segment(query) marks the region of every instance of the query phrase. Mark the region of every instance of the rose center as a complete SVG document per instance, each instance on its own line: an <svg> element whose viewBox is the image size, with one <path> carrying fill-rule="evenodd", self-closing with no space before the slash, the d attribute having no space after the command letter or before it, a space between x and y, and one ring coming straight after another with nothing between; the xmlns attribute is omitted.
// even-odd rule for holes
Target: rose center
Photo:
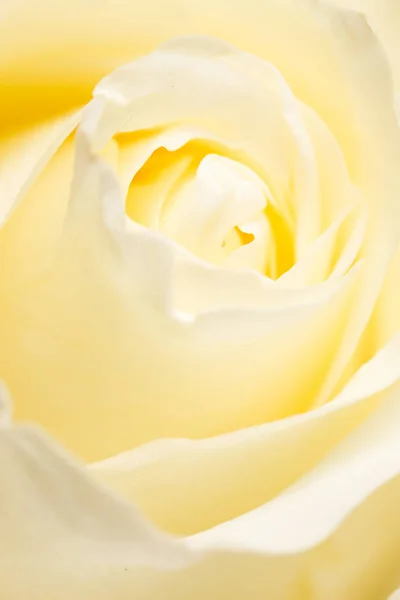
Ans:
<svg viewBox="0 0 400 600"><path fill-rule="evenodd" d="M254 269L274 279L291 267L294 261L294 250L293 237L284 218L280 215L268 186L255 171L235 157L227 157L220 149L205 141L192 141L173 151L158 147L137 171L130 184L126 199L126 213L130 219L150 229L161 232L177 242L198 257L219 266L230 268L249 268Z"/></svg>

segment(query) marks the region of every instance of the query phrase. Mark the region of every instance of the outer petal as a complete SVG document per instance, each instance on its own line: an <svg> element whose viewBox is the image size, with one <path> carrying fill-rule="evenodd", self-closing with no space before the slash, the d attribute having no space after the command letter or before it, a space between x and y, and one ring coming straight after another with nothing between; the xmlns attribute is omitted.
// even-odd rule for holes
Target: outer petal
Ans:
<svg viewBox="0 0 400 600"><path fill-rule="evenodd" d="M174 439L159 440L134 450L95 464L90 467L93 475L136 504L154 522L160 527L174 533L187 534L206 529L257 507L274 497L303 475L311 470L339 443L366 419L370 414L387 400L394 386L400 382L400 335L357 373L338 397L326 405L302 415L295 415L284 420L234 432L220 437L202 440Z"/></svg>
<svg viewBox="0 0 400 600"><path fill-rule="evenodd" d="M331 0L332 3L342 8L349 8L360 12L366 15L370 24L378 36L388 56L393 72L395 87L397 92L400 92L400 6L397 0Z"/></svg>
<svg viewBox="0 0 400 600"><path fill-rule="evenodd" d="M4 129L0 135L0 224L13 212L29 190L31 185L45 168L53 155L79 122L79 112L57 118L49 119L30 127L22 128L10 135ZM61 185L66 183L68 188L69 182L60 181ZM0 115L4 114L0 104Z"/></svg>
<svg viewBox="0 0 400 600"><path fill-rule="evenodd" d="M165 537L143 522L133 509L91 482L83 470L34 429L0 429L0 531L0 571L3 600L49 600L56 597L61 600L130 600L182 599L240 600L265 596L274 600L302 600L306 597L321 600L374 600L388 596L400 583L400 523L397 517L400 498L400 452L398 432L399 399L398 390L391 400L313 473L285 495L253 512L194 537L178 540Z"/></svg>
<svg viewBox="0 0 400 600"><path fill-rule="evenodd" d="M249 2L225 0L191 3L184 6L176 0L166 3L155 0L141 2L101 0L95 3L63 0L54 7L50 0L41 0L33 5L27 0L11 0L0 16L0 86L3 81L2 100L3 112L11 126L25 118L32 119L49 112L49 99L52 95L52 111L65 110L65 102L72 106L86 102L95 83L114 68L150 51L162 41L180 34L208 34L224 39L239 47L271 61L282 73L298 97L324 117L346 151L351 170L357 178L370 179L366 186L373 195L383 192L380 172L393 173L398 149L392 114L389 107L391 91L386 67L371 35L362 18L350 13L337 11L323 1L295 0L253 0ZM31 99L31 109L26 111L25 100L27 89ZM368 68L368 77L363 76Z"/></svg>
<svg viewBox="0 0 400 600"><path fill-rule="evenodd" d="M0 504L1 508L0 527L0 572L2 599L7 600L51 600L56 597L65 600L128 598L138 568L148 565L157 568L173 568L185 563L185 550L153 530L127 505L94 486L86 476L82 468L67 457L39 432L28 428L0 430Z"/></svg>

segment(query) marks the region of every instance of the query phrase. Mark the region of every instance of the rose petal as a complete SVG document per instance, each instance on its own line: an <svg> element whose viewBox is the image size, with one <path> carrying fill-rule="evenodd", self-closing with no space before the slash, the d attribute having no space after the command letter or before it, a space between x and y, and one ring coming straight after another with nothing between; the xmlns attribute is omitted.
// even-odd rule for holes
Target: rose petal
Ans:
<svg viewBox="0 0 400 600"><path fill-rule="evenodd" d="M82 132L79 137L73 195L60 247L49 270L25 286L23 295L14 298L2 316L7 334L7 353L3 359L3 373L15 398L17 418L38 421L47 427L70 448L90 459L99 459L155 438L167 436L203 437L221 433L306 410L323 380L334 355L359 284L362 267L354 268L343 280L332 282L320 296L300 305L277 309L261 308L213 311L187 317L179 313L171 303L174 283L174 252L166 239L146 231L123 231L125 221L117 184L110 167L91 154Z"/></svg>
<svg viewBox="0 0 400 600"><path fill-rule="evenodd" d="M310 476L290 492L252 513L191 538L176 540L162 535L142 520L135 510L90 481L83 470L38 432L28 428L14 428L0 432L0 509L0 570L3 595L8 600L28 597L33 600L56 597L62 600L82 600L135 597L141 600L153 600L160 597L173 599L229 598L233 600L267 595L274 600L302 600L305 590L310 597L323 598L373 599L387 596L399 583L400 534L397 516L400 494L400 471L398 427L399 405L398 395L347 441ZM369 444L366 452L365 435Z"/></svg>
<svg viewBox="0 0 400 600"><path fill-rule="evenodd" d="M138 571L145 566L172 569L183 565L188 559L184 547L153 530L132 508L93 484L85 474L84 470L50 442L41 432L29 427L0 430L0 514L0 566L2 593L5 600L52 598L109 598L110 596L124 598Z"/></svg>
<svg viewBox="0 0 400 600"><path fill-rule="evenodd" d="M345 274L354 262L357 255L361 250L366 231L366 222L365 213L363 214L359 204L344 211L331 225L308 249L302 258L288 271L281 276L278 281L278 286L304 286L322 282L330 276L341 277Z"/></svg>
<svg viewBox="0 0 400 600"><path fill-rule="evenodd" d="M173 0L166 5L156 0L136 5L128 0L120 0L117 11L114 5L103 2L100 7L88 1L83 5L77 0L59 2L57 11L53 11L50 0L42 0L33 6L26 0L13 0L1 14L1 42L4 46L0 68L3 79L14 80L13 92L2 99L4 103L12 98L15 116L25 115L25 90L30 83L33 102L53 95L53 105L60 105L68 83L70 102L82 103L89 100L92 87L114 68L150 51L161 42L174 36L185 34L206 34L226 39L244 50L252 52L270 60L280 69L291 85L296 84L296 94L320 112L321 105L338 116L349 97L341 92L349 86L356 92L358 111L352 106L350 112L341 121L341 128L348 128L352 122L357 135L367 136L373 123L383 123L382 119L367 119L360 128L355 120L363 120L373 101L375 111L387 104L374 101L387 93L387 85L373 84L376 76L382 83L386 76L380 57L370 60L371 36L356 16L344 11L334 11L322 2L268 0L261 3L255 0L246 3L223 0L198 4L183 10L180 2ZM340 80L338 68L342 73L351 71L351 79ZM365 65L373 77L364 77L359 61ZM388 1L375 3L378 11L381 5L390 6ZM384 144L375 148L374 152L383 151ZM367 144L366 152L372 151L372 144ZM342 104L335 107L329 99ZM391 1L393 11L396 0ZM40 69L31 66L40 64ZM346 8L352 5L346 1Z"/></svg>
<svg viewBox="0 0 400 600"><path fill-rule="evenodd" d="M385 269L384 263L389 250L391 238L389 224L397 222L391 211L387 215L381 200L395 203L398 199L398 133L391 108L391 88L387 70L371 33L360 18L344 13L338 13L319 4L311 5L307 2L291 2L279 3L271 0L254 8L246 5L246 15L233 15L231 20L237 24L232 27L232 32L238 32L236 43L254 51L261 50L260 54L268 58L280 69L291 85L297 96L322 116L343 147L352 178L364 191L371 207L380 204L376 215L373 211L373 222L377 227L384 219L384 225L374 239L373 248L379 247L380 255L375 257L377 261L368 266L369 279L368 288L363 290L361 294L362 301L357 306L357 311L354 317L348 309L343 309L343 314L347 314L350 326L343 336L343 345L340 352L336 352L336 345L327 342L328 356L321 357L321 368L314 369L319 380L311 385L305 372L302 377L311 397L320 386L321 377L327 363L332 363L332 370L317 401L322 403L330 398L354 350L371 312ZM28 380L43 381L48 379L39 374L43 368L44 359L41 360L42 366L36 369L31 361L32 354L42 354L42 358L53 356L54 362L52 367L55 373L63 370L56 357L61 358L56 352L52 355L56 338L66 340L66 328L56 323L62 323L64 314L59 306L56 317L47 315L46 309L74 295L77 288L73 285L68 295L63 287L64 298L55 292L55 286L50 285L44 297L36 290L34 294L35 298L31 306L29 294L18 302L12 299L12 315L4 310L4 318L7 325L6 334L15 340L8 350L8 355L5 359L5 370L12 383L11 387L17 396L17 406L21 406L21 415L25 413L19 398L26 397L25 403L29 404L26 395L29 387ZM43 61L43 82L54 69L51 61L55 59L60 48L65 52L65 44L68 38L69 47L73 46L68 63L63 63L66 69L76 68L77 51L82 39L79 34L87 16L97 19L100 24L99 29L91 25L89 36L102 32L101 23L108 11L98 11L96 18L86 3L82 13L82 19L73 19L73 24L61 7L56 16L53 10L48 12L49 20L55 19L55 26L51 35L58 39L51 57ZM102 285L97 279L92 289L98 288L96 298L85 292L75 295L74 308L67 307L71 314L80 314L79 320L73 317L69 324L74 327L84 323L87 307L100 302L103 307L100 312L94 311L95 316L110 321L110 313L106 298L111 305L115 306L106 293L100 301L98 297L98 289L105 290L110 288L104 277ZM8 49L8 56L13 55L12 64L15 68L15 80L25 80L29 63L25 61L27 56L20 41L14 55L12 49L17 47L11 43L8 34L3 38L10 42ZM97 54L97 74L100 64L105 57L110 55L110 48L118 38L121 58L126 42L126 29L112 29L112 17L106 25L112 33L105 36L104 40L111 39L111 45L108 50L104 41L104 54ZM213 327L217 336L224 335L236 318L236 314L225 317L225 324L218 323L215 317L208 317L202 323L208 323L202 338L210 339ZM249 320L243 315L233 333L235 340L244 336L248 339L254 335L258 326L258 316L252 317L253 323L249 330ZM223 10L223 3L215 3L207 17L207 26L194 18L192 22L212 32L222 14L233 14ZM112 370L113 374L106 385L99 385L99 390L90 387L90 396L98 394L109 397L111 392L105 392L113 388L116 382L121 382L121 377ZM132 355L136 358L139 348L133 353L130 345L120 352L126 357L118 363L117 373L126 372L127 364L132 362ZM230 423L224 423L227 430L240 424L244 426L257 421L259 417L254 414L252 419L246 414L244 419L237 413ZM108 372L109 359L106 353L101 352L101 357L93 358L92 371L99 373L99 365ZM74 356L77 347L84 348L86 343L79 338L71 343L67 355L75 372ZM31 44L30 49L32 61L37 47L32 40L32 35L40 37L37 29L31 27L23 43ZM84 75L81 81L86 77L89 63L93 65L88 53L79 53L81 67L80 73ZM162 282L157 284L158 301L164 302L160 288L164 285L166 274L159 269L155 271ZM110 337L99 335L105 344L120 344L122 338L114 332ZM18 379L16 364L24 366L29 375L23 385ZM13 6L4 16L3 26L10 25L9 31L13 31L12 22L14 11ZM250 389L244 394L246 386L243 379L236 387L246 400L255 391ZM344 332L344 322L337 323L326 316L330 326ZM22 28L25 19L29 20L32 16L27 8L19 22ZM168 260L161 257L162 251L154 250L157 260L162 260L161 264L165 266ZM127 17L128 6L118 11L118 19ZM287 394L285 382L285 392L279 399L281 406L285 406L283 396L287 399L293 391ZM150 290L145 304L152 305L154 294ZM139 18L135 21L145 32L144 21ZM220 425L217 418L215 425L215 433L221 433ZM139 9L145 13L151 9L151 3ZM135 327L132 328L132 338L139 339ZM61 35L57 24L62 21L64 29ZM270 418L278 416L275 409L268 414ZM93 249L93 239L88 235L89 247ZM67 12L72 11L74 5L68 2ZM42 307L38 314L32 315L42 302ZM176 22L177 29L181 26L182 21L179 17ZM33 282L27 282L27 288L34 288ZM75 27L76 36L71 35L71 27ZM158 391L152 390L149 396L158 395ZM47 392L47 397L62 396ZM89 378L81 389L87 389ZM230 372L235 369L235 364L230 364ZM194 415L190 415L190 422L197 419ZM257 374L253 371L250 376L257 379ZM44 47L45 36L39 40ZM152 31L157 36L157 27L153 27ZM122 314L117 318L122 326ZM334 354L338 357L336 361L331 360ZM67 72L61 68L63 78ZM314 347L307 350L315 354ZM76 262L77 267L79 260L83 265L81 256ZM58 342L56 346L61 349L62 343ZM150 284L146 282L145 289L149 289ZM245 26L251 21L251 29ZM130 29L130 41L134 37ZM49 414L44 405L42 411ZM270 366L275 370L274 360ZM63 400L65 408L69 401ZM143 39L144 34L134 39ZM61 420L64 411L59 411ZM126 438L126 447L131 445ZM220 390L219 384L213 391ZM221 19L221 23L226 23L226 19ZM23 65L22 71L16 67ZM211 378L216 373L212 369ZM14 104L18 106L17 96ZM177 426L175 434L181 429ZM67 387L60 385L66 392ZM79 284L81 291L85 287ZM73 397L76 388L71 391ZM62 362L67 358L63 355ZM113 270L107 267L109 273ZM263 413L262 418L268 417ZM61 21L56 21L62 16Z"/></svg>
<svg viewBox="0 0 400 600"><path fill-rule="evenodd" d="M400 376L400 335L394 340L355 375L339 396L326 405L302 415L298 415L279 421L205 440L171 439L159 440L137 449L95 464L90 467L94 476L136 504L148 517L162 528L175 533L186 534L203 530L253 509L271 499L301 476L311 470L342 440L369 416L374 409L386 402Z"/></svg>
<svg viewBox="0 0 400 600"><path fill-rule="evenodd" d="M398 307L400 306L400 244L392 260L374 312L372 316L370 324L367 330L365 340L369 347L371 346L371 337L374 338L374 342L383 345L394 336L396 332L400 330L400 312Z"/></svg>
<svg viewBox="0 0 400 600"><path fill-rule="evenodd" d="M333 4L345 9L349 9L356 10L366 15L369 23L376 33L386 52L393 70L394 82L396 90L400 91L400 41L399 37L400 23L400 10L398 0L331 0Z"/></svg>
<svg viewBox="0 0 400 600"><path fill-rule="evenodd" d="M177 208L175 204L172 208L172 219L178 211L178 220L175 227L168 221L163 223L163 231L206 260L218 263L222 263L227 253L222 244L231 230L262 214L267 202L263 184L248 168L228 158L213 154L209 154L200 162L195 178L184 190L181 206Z"/></svg>
<svg viewBox="0 0 400 600"><path fill-rule="evenodd" d="M268 65L225 44L205 38L173 40L144 59L120 69L100 83L97 88L98 112L83 120L94 145L101 147L113 132L124 126L134 128L159 126L182 117L192 119L208 113L210 98L205 85L201 85L206 63L208 76L212 67L215 73L211 79L219 94L213 94L212 114L225 135L225 102L222 110L215 98L224 99L229 88L245 81L253 89L258 91L260 99L267 101L272 115L283 110L291 132L295 132L296 152L302 160L309 158L308 147L302 144L303 132L298 126L296 105L289 91ZM394 230L387 219L392 213L390 208L400 192L397 165L399 154L400 131L394 115L390 80L386 78L386 98L380 97L379 103L384 101L389 110L385 117L391 118L390 138L391 156L381 164L381 156L373 158L373 166L363 144L349 161L349 143L359 145L358 133L353 139L347 126L345 139L326 110L321 113L341 141L351 175L363 191L369 212L368 242L363 253L369 260L368 272L356 311L349 316L349 325L344 332L341 347L338 351L329 373L315 401L316 405L325 403L343 384L345 368L356 349L369 318L384 278L387 266L395 247ZM340 42L335 49L342 61L350 39L358 41L359 50L375 62L381 60L379 49L364 21L350 12L341 22L335 13L326 13L321 9L321 24L334 26ZM278 156L269 156L269 148L265 149L261 137L254 147L250 147L250 154L266 159L271 179L267 182L274 195L280 196L288 181L288 173L284 176L288 153L288 142L284 127L275 118L272 123L265 122L266 131L275 140L272 146L278 148ZM303 227L305 222L301 199L304 190L315 190L314 172L307 160L307 168L297 169L296 160L289 171L295 179L300 194L299 211L299 228L296 239L297 253L301 255L317 230L318 212L312 211L312 233ZM371 104L358 111L362 118L374 118L374 142L368 143L368 149L376 145L384 115L375 115L375 104L378 100L371 91ZM254 97L249 98L243 93L237 105L252 107L248 128L254 132L257 128L251 119L257 112L257 101L253 109ZM264 98L265 88L258 83L264 78L268 84L268 95ZM348 76L347 66L341 63L340 77ZM377 204L376 199L391 198L388 204ZM311 176L303 181L301 176L304 171ZM371 164L368 174L364 169L366 164ZM186 94L193 100L186 105ZM357 164L361 155L364 162ZM348 111L350 105L341 108ZM396 156L396 167L392 161ZM373 171L373 182L369 177Z"/></svg>
<svg viewBox="0 0 400 600"><path fill-rule="evenodd" d="M80 112L75 112L73 115L69 114L60 118L40 122L33 126L14 132L3 131L0 137L0 158L1 162L0 179L1 202L0 207L0 219L1 223L14 211L35 180L40 174L58 148L78 124L80 116Z"/></svg>
<svg viewBox="0 0 400 600"><path fill-rule="evenodd" d="M246 547L250 550L284 553L302 550L324 540L340 523L344 514L349 514L363 500L376 490L377 485L383 485L399 474L400 466L400 443L398 432L400 413L400 386L396 385L392 390L383 406L375 411L363 424L334 450L325 461L283 494L265 505L237 518L194 536L191 540L194 546L201 547L210 543L230 549L237 543L240 548ZM357 484L350 485L356 478ZM299 521L299 512L303 518ZM256 534L262 531L262 536Z"/></svg>

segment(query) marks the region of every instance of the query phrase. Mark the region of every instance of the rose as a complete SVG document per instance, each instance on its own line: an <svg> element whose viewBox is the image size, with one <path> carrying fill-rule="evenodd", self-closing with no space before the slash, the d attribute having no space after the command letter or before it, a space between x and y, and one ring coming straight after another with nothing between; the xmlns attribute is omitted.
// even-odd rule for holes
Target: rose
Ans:
<svg viewBox="0 0 400 600"><path fill-rule="evenodd" d="M397 200L397 132L381 59L375 65L366 51L373 42L365 30L348 29L360 21L350 16L343 32L336 12L304 12L292 5L286 19L307 15L305 23L340 54L329 78L348 67L353 78L342 77L352 103L317 104L328 81L314 82L306 106L335 131L345 161L333 163L322 152L326 135L318 146L315 131L297 129L307 120L278 72L211 41L181 42L179 51L171 45L133 68L129 67L98 87L96 99L85 111L77 141L77 166L70 204L59 196L68 193L70 146L64 144L33 188L24 175L41 156L30 149L29 129L18 146L18 136L4 137L8 160L4 200L10 200L13 190L32 188L2 229L3 273L3 375L13 392L17 414L43 423L71 448L85 456L99 458L122 446L161 436L159 429L201 437L199 442L166 440L91 467L92 473L135 502L159 526L178 533L203 532L176 545L135 522L132 509L108 498L35 432L12 428L2 434L3 537L3 579L8 597L100 597L213 596L242 597L301 597L311 588L317 597L375 597L390 593L397 583L397 411L398 340L376 353L398 328L391 290L396 284L396 262L381 287L397 236L389 222ZM272 147L281 159L287 128L295 151L283 155L295 182L297 229L298 255L309 242L308 218L322 205L329 227L307 267L304 257L276 284L252 275L211 269L203 263L187 266L188 255L177 257L184 268L183 289L187 302L250 303L247 312L224 311L229 337L214 314L181 323L182 312L165 322L166 296L161 294L173 276L161 266L170 268L171 243L142 231L120 231L115 175L96 156L104 129L122 121L123 129L133 126L128 86L148 83L146 75L160 60L165 70L149 81L171 82L171 67L184 58L188 67L175 100L187 92L191 77L206 61L205 75L218 86L226 74L243 76L237 93L248 90L249 110L242 115L261 128L254 86L273 114ZM261 182L244 164L216 157L203 161L198 181L213 184L217 176L223 181L214 194L244 189L257 204ZM199 403L200 378L194 371L177 387L176 374L169 389L166 367L202 366L210 352L215 365L236 366L211 381L210 400L230 398L220 409ZM123 402L134 386L126 386L128 366L134 372L137 400L153 401L158 412L147 415L143 405L125 425ZM145 350L153 355L164 394L159 405L147 371L139 387L137 360ZM312 149L320 160L315 175L327 185L309 214L301 216L303 202L312 198ZM379 81L370 91L351 60L365 34L369 42L359 53ZM199 413L168 420L168 406L183 389ZM211 410L211 433L240 428L214 440L204 439L204 410ZM256 240L264 245L266 224L275 226L276 245L285 238L272 212ZM266 342L261 308L267 300L275 311ZM76 420L78 400L89 413L81 440ZM284 496L277 494L319 463L319 469ZM268 394L255 388L273 383L275 406L263 404ZM202 255L211 236L200 231L194 251ZM155 194L154 162L147 165L151 201ZM267 176L275 168L270 188L276 191L279 169L271 156ZM103 409L110 394L106 384L115 391L115 413ZM341 31L352 48L343 64ZM109 164L115 159L115 142L105 149ZM239 362L251 350L250 374ZM180 217L194 209L185 195ZM333 253L336 276L325 277ZM54 148L61 139L42 128ZM168 138L170 144L187 132L187 126ZM173 361L159 349L166 338ZM283 271L281 260L274 260L267 269ZM201 85L190 100L189 109L199 100ZM162 576L157 570L160 566L177 569ZM247 403L238 415L236 401L244 398ZM290 369L291 381L284 381L284 368ZM189 268L195 271L196 279L187 281ZM146 183L146 171L142 171L138 186ZM345 203L335 215L337 197ZM313 405L300 405L307 393ZM249 141L260 139L255 126ZM302 358L299 346L307 343L307 352ZM142 566L152 569L152 584ZM25 580L19 575L29 559ZM330 256L326 245L337 242ZM215 286L222 281L224 298ZM303 394L288 393L297 385ZM209 108L218 108L215 94ZM126 339L134 333L133 349ZM207 285L208 295L196 296ZM244 384L255 386L245 395ZM348 207L345 200L361 198ZM221 128L223 113L214 122ZM103 343L114 339L112 350ZM68 203L66 225L61 224ZM156 266L145 268L153 257Z"/></svg>
<svg viewBox="0 0 400 600"><path fill-rule="evenodd" d="M290 598L385 598L400 584L399 477L399 318L394 297L398 294L397 230L399 133L394 114L391 76L398 64L384 31L390 27L375 6L369 16L392 62L391 70L364 18L317 3L268 1L260 5L193 7L187 12L170 2L164 19L162 5L83 6L77 14L70 2L54 14L45 5L3 9L5 56L1 65L3 117L1 190L4 222L1 232L1 374L12 394L16 419L40 423L57 439L87 462L87 473L36 428L11 425L4 415L1 438L0 578L4 598ZM96 80L179 33L224 37L241 51L211 38L179 38L113 73L96 87L93 101L79 112ZM179 541L159 531L183 535Z"/></svg>

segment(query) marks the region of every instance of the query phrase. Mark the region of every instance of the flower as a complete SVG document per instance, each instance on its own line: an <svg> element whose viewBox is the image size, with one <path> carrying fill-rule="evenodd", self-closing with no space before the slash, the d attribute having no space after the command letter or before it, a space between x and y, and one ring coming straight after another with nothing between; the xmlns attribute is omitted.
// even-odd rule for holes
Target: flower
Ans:
<svg viewBox="0 0 400 600"><path fill-rule="evenodd" d="M17 2L5 7L2 18L9 59L0 59L2 89L1 188L3 226L1 230L0 373L12 397L14 420L5 390L0 415L0 578L7 600L160 598L385 599L400 585L400 521L397 516L400 491L400 380L399 254L400 130L396 116L397 60L394 21L370 2L366 16L324 3L305 0L271 0L204 5L109 3L61 3L58 13L43 0L16 12Z"/></svg>

